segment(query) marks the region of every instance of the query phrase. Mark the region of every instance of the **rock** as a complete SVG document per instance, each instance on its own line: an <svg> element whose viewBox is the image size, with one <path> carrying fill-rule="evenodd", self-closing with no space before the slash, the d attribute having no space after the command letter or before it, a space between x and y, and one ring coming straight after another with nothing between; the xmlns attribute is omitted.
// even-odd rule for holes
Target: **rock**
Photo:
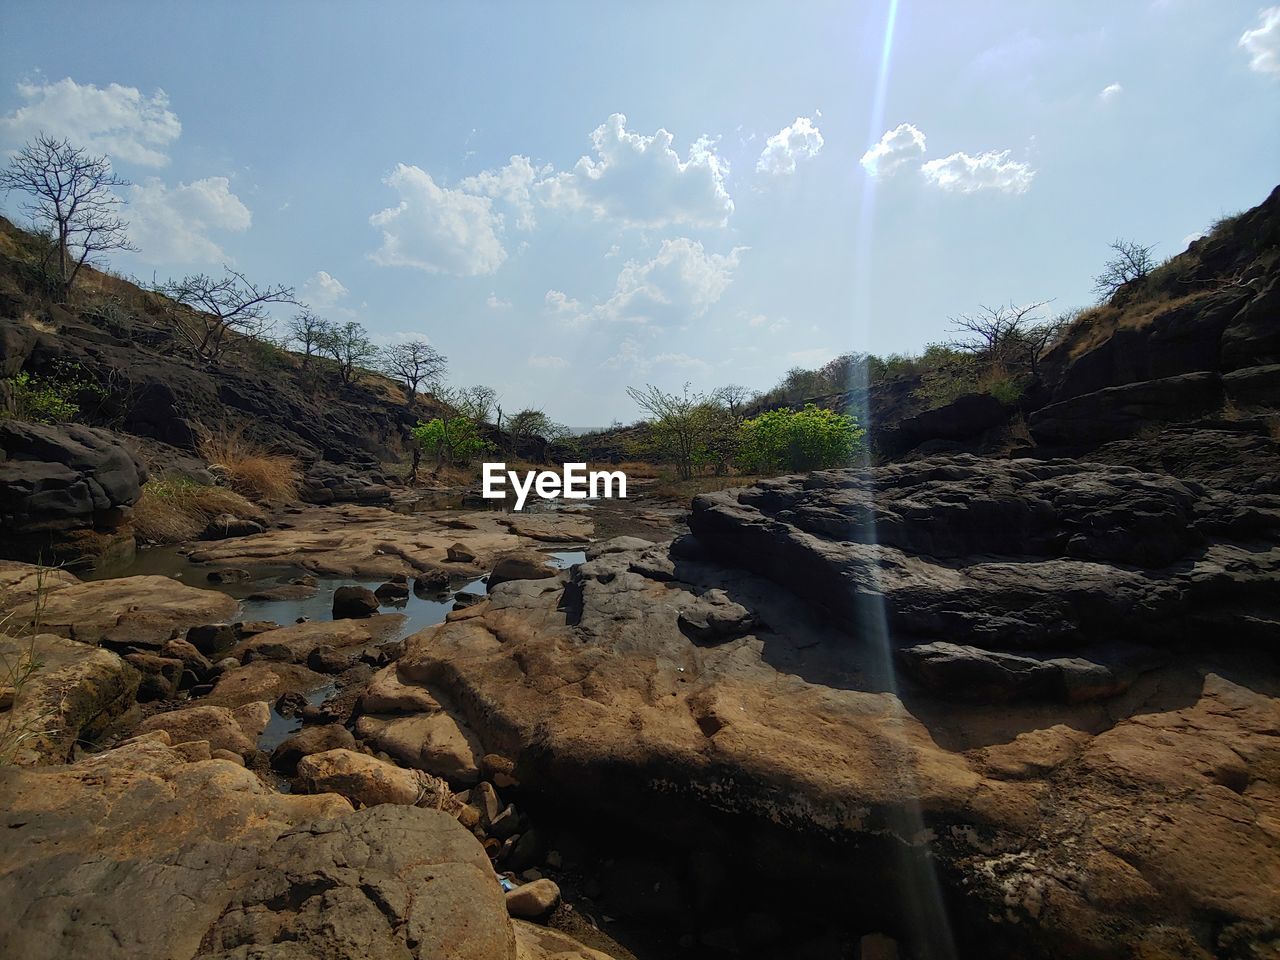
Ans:
<svg viewBox="0 0 1280 960"><path fill-rule="evenodd" d="M1060 400L1036 411L1029 418L1028 425L1035 440L1042 445L1079 449L1088 449L1106 441L1132 437L1154 423L1185 420L1221 409L1223 401L1221 377L1215 372L1204 371L1107 387L1093 392Z"/></svg>
<svg viewBox="0 0 1280 960"><path fill-rule="evenodd" d="M310 755L338 749L355 750L356 744L350 732L340 725L330 724L321 726L308 726L280 743L271 754L271 763L274 768L288 775L293 775L296 771L299 760Z"/></svg>
<svg viewBox="0 0 1280 960"><path fill-rule="evenodd" d="M610 955L584 946L564 932L515 918L513 924L516 936L517 954L521 960L612 960Z"/></svg>
<svg viewBox="0 0 1280 960"><path fill-rule="evenodd" d="M370 716L362 716L357 724L357 732L364 739L409 766L464 785L476 783L479 779L479 760L482 753L479 742L473 732L445 711L382 721Z"/></svg>
<svg viewBox="0 0 1280 960"><path fill-rule="evenodd" d="M879 933L872 933L862 936L859 941L858 952L859 960L899 960L900 955L897 941L887 935Z"/></svg>
<svg viewBox="0 0 1280 960"><path fill-rule="evenodd" d="M218 570L210 571L207 575L207 581L215 583L232 583L245 581L251 579L251 573L247 570L240 568L224 568Z"/></svg>
<svg viewBox="0 0 1280 960"><path fill-rule="evenodd" d="M473 551L463 544L455 542L446 549L447 561L452 562L472 564L476 562L477 556Z"/></svg>
<svg viewBox="0 0 1280 960"><path fill-rule="evenodd" d="M544 848L544 842L539 830L531 827L521 834L508 860L509 869L519 872L525 870L542 861L542 856Z"/></svg>
<svg viewBox="0 0 1280 960"><path fill-rule="evenodd" d="M263 524L253 519L243 518L228 514L221 514L212 519L201 534L200 539L205 540L222 540L232 538L252 536L264 532L265 528Z"/></svg>
<svg viewBox="0 0 1280 960"><path fill-rule="evenodd" d="M238 754L231 751L219 748L210 750L210 758L227 761L241 767L245 767L245 761L243 757Z"/></svg>
<svg viewBox="0 0 1280 960"><path fill-rule="evenodd" d="M0 692L8 704L0 710L0 732L3 736L3 749L10 752L13 761L20 764L59 762L68 759L76 742L92 743L115 724L133 705L141 680L140 673L117 654L46 633L29 638L16 638L0 633L0 665L6 665ZM9 669L21 670L34 662L38 666L15 692Z"/></svg>
<svg viewBox="0 0 1280 960"><path fill-rule="evenodd" d="M229 650L234 647L238 639L238 633L230 623L207 623L192 627L187 631L185 639L203 655L211 657Z"/></svg>
<svg viewBox="0 0 1280 960"><path fill-rule="evenodd" d="M520 829L520 817L513 804L508 806L487 822L486 832L498 840L505 840L515 835Z"/></svg>
<svg viewBox="0 0 1280 960"><path fill-rule="evenodd" d="M327 678L301 665L260 660L241 666L231 659L231 665L218 675L212 691L200 699L202 703L234 708L250 702L273 702L288 692L305 693L319 689L326 684Z"/></svg>
<svg viewBox="0 0 1280 960"><path fill-rule="evenodd" d="M68 561L82 562L87 557L132 558L134 548L130 514L149 475L139 455L110 432L78 424L45 425L6 419L0 421L0 527L6 532L0 544L0 556L16 560Z"/></svg>
<svg viewBox="0 0 1280 960"><path fill-rule="evenodd" d="M301 757L297 764L297 777L308 793L335 792L362 806L390 803L413 805L423 793L419 771L407 770L350 749L330 749L330 750Z"/></svg>
<svg viewBox="0 0 1280 960"><path fill-rule="evenodd" d="M331 621L309 621L258 634L240 645L236 650L245 660L268 659L299 663L307 663L315 652L323 648L344 652L348 658L353 658L366 646L375 643L395 630L404 621L401 615L382 615L362 618L358 620L342 619Z"/></svg>
<svg viewBox="0 0 1280 960"><path fill-rule="evenodd" d="M375 674L362 695L360 708L363 713L384 714L434 712L440 710L440 705L426 688L413 684L406 684L400 680L395 665L391 664Z"/></svg>
<svg viewBox="0 0 1280 960"><path fill-rule="evenodd" d="M213 665L208 658L203 654L192 644L185 640L174 639L167 642L160 648L160 655L181 661L185 669L190 672L193 678L198 681L203 681L213 673Z"/></svg>
<svg viewBox="0 0 1280 960"><path fill-rule="evenodd" d="M414 592L429 594L443 592L449 588L451 580L450 572L439 567L420 571L414 578Z"/></svg>
<svg viewBox="0 0 1280 960"><path fill-rule="evenodd" d="M144 650L158 650L169 641L176 638L178 631L171 620L163 614L144 611L127 611L119 616L115 625L106 629L98 640L101 644L119 650L135 649Z"/></svg>
<svg viewBox="0 0 1280 960"><path fill-rule="evenodd" d="M538 580L556 576L559 571L549 561L545 556L531 551L523 551L505 554L498 558L489 577L488 586L490 591L502 583L515 580Z"/></svg>
<svg viewBox="0 0 1280 960"><path fill-rule="evenodd" d="M318 594L318 589L315 585L301 584L285 584L256 591L248 596L248 600L256 602L294 602L312 598Z"/></svg>
<svg viewBox="0 0 1280 960"><path fill-rule="evenodd" d="M238 716L229 708L216 706L200 705L153 716L142 722L137 729L140 734L156 731L165 731L174 743L196 740L207 740L212 749L226 749L243 757L256 750L255 738L266 724L266 720L255 730L257 718L252 716ZM264 709L270 711L266 704L261 704Z"/></svg>
<svg viewBox="0 0 1280 960"><path fill-rule="evenodd" d="M409 589L407 583L401 582L386 582L377 587L374 592L379 601L384 604L393 604L406 601L409 595Z"/></svg>
<svg viewBox="0 0 1280 960"><path fill-rule="evenodd" d="M559 903L561 894L558 885L548 879L540 879L508 891L505 896L507 911L511 917L535 920L548 916Z"/></svg>
<svg viewBox="0 0 1280 960"><path fill-rule="evenodd" d="M172 698L177 694L185 666L181 660L164 657L149 653L136 653L127 655L123 659L142 674L137 696L140 701L163 700Z"/></svg>
<svg viewBox="0 0 1280 960"><path fill-rule="evenodd" d="M469 804L477 808L480 814L480 824L487 829L503 809L497 793L492 784L486 781L481 781L470 791Z"/></svg>
<svg viewBox="0 0 1280 960"><path fill-rule="evenodd" d="M172 744L174 750L188 762L197 762L211 760L212 756L209 742L205 740L198 740Z"/></svg>
<svg viewBox="0 0 1280 960"><path fill-rule="evenodd" d="M333 616L335 620L370 617L376 614L379 606L378 600L372 591L364 587L350 585L337 588L333 598Z"/></svg>
<svg viewBox="0 0 1280 960"><path fill-rule="evenodd" d="M357 655L354 651L336 649L327 645L322 645L314 648L307 656L307 664L310 669L323 673L335 674L344 672L357 662Z"/></svg>
<svg viewBox="0 0 1280 960"><path fill-rule="evenodd" d="M454 595L453 600L455 609L461 609L483 601L486 598L484 594L464 592L460 591Z"/></svg>
<svg viewBox="0 0 1280 960"><path fill-rule="evenodd" d="M754 617L745 607L731 600L723 590L713 589L704 594L679 613L679 624L692 635L700 639L719 642L738 636L750 630L754 623Z"/></svg>

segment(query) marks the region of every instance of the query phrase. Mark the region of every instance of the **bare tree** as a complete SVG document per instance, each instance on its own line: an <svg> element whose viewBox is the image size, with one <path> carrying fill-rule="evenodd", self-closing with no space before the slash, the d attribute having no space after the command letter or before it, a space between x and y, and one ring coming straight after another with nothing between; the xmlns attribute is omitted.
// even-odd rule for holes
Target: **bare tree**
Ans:
<svg viewBox="0 0 1280 960"><path fill-rule="evenodd" d="M92 155L62 139L42 133L22 148L0 174L0 187L6 192L16 190L29 195L22 208L31 216L38 231L49 236L52 242L42 268L48 271L51 259L56 257L58 282L62 296L68 295L81 268L97 254L113 249L134 250L125 233L129 224L116 213L123 201L113 192L113 188L130 185L128 181L114 175L106 155Z"/></svg>
<svg viewBox="0 0 1280 960"><path fill-rule="evenodd" d="M384 372L404 382L406 389L408 407L412 407L422 386L437 384L447 368L447 358L424 340L412 340L391 345L381 352L381 367Z"/></svg>
<svg viewBox="0 0 1280 960"><path fill-rule="evenodd" d="M467 416L479 423L491 422L494 409L498 399L497 393L493 388L483 385L476 385L471 387L463 388L455 392L449 399L450 404Z"/></svg>
<svg viewBox="0 0 1280 960"><path fill-rule="evenodd" d="M377 358L379 351L362 325L354 321L349 321L341 326L333 325L323 335L319 345L321 350L334 360L337 365L340 379L344 385L351 383L356 370Z"/></svg>
<svg viewBox="0 0 1280 960"><path fill-rule="evenodd" d="M178 318L177 327L194 347L199 356L209 362L215 362L234 338L229 336L260 338L274 325L267 308L273 303L296 304L293 288L282 285L261 288L248 281L244 275L224 266L225 276L219 279L202 273L156 286L155 291L190 309L189 315Z"/></svg>
<svg viewBox="0 0 1280 960"><path fill-rule="evenodd" d="M960 315L950 318L953 330L962 335L950 342L951 347L965 351L993 363L1011 360L1020 349L1021 342L1027 331L1040 322L1039 310L1050 301L1040 301L1020 306L1013 304L990 307L982 305L976 313Z"/></svg>
<svg viewBox="0 0 1280 960"><path fill-rule="evenodd" d="M1129 283L1146 278L1155 266L1155 262L1151 254L1154 246L1144 246L1135 242L1117 239L1108 246L1116 255L1104 264L1103 272L1095 278L1095 291L1101 300L1109 300L1120 288Z"/></svg>
<svg viewBox="0 0 1280 960"><path fill-rule="evenodd" d="M331 324L312 311L309 307L303 306L300 310L289 322L287 330L288 342L296 345L301 348L303 355L303 369L307 368L313 356L319 352L321 344L331 328Z"/></svg>
<svg viewBox="0 0 1280 960"><path fill-rule="evenodd" d="M736 384L730 384L719 388L713 392L711 399L723 405L733 418L739 418L751 395L750 391L746 387Z"/></svg>

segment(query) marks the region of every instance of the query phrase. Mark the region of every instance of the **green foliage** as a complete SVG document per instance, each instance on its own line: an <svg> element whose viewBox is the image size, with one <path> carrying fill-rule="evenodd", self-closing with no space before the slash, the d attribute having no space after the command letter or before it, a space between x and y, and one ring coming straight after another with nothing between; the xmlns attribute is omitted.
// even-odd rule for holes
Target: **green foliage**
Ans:
<svg viewBox="0 0 1280 960"><path fill-rule="evenodd" d="M457 415L446 418L436 418L426 422L420 421L410 432L424 452L435 457L438 464L442 465L446 463L464 465L470 463L478 456L493 449L493 445L480 435L478 422L464 415Z"/></svg>
<svg viewBox="0 0 1280 960"><path fill-rule="evenodd" d="M864 449L866 432L853 417L809 404L799 411L783 409L770 411L743 422L739 429L739 441L736 460L740 469L752 473L765 473L780 470L804 471L847 465L855 454Z"/></svg>
<svg viewBox="0 0 1280 960"><path fill-rule="evenodd" d="M86 394L99 397L104 396L104 391L84 373L78 363L56 360L49 374L40 374L22 371L5 381L11 392L13 403L13 416L18 419L47 423L65 422L74 419L80 412L79 400Z"/></svg>
<svg viewBox="0 0 1280 960"><path fill-rule="evenodd" d="M1015 377L1003 377L992 380L987 387L987 392L998 400L1007 405L1015 405L1021 398L1023 391Z"/></svg>

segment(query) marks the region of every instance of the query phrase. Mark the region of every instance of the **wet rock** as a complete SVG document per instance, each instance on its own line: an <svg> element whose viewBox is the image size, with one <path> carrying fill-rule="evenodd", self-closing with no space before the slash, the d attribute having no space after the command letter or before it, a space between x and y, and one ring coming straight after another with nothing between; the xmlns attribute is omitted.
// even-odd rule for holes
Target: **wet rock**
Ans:
<svg viewBox="0 0 1280 960"><path fill-rule="evenodd" d="M292 775L296 772L298 761L304 757L337 749L355 750L356 744L354 738L348 730L337 723L319 726L309 726L286 739L276 747L271 756L271 763L274 768L287 775Z"/></svg>
<svg viewBox="0 0 1280 960"><path fill-rule="evenodd" d="M187 632L185 639L201 653L211 657L231 649L236 644L238 637L234 626L228 623L210 623L191 627Z"/></svg>
<svg viewBox="0 0 1280 960"><path fill-rule="evenodd" d="M221 540L233 538L251 536L262 533L265 528L263 524L253 519L243 518L228 514L222 514L213 518L201 534L201 540Z"/></svg>
<svg viewBox="0 0 1280 960"><path fill-rule="evenodd" d="M341 673L351 667L356 661L356 654L349 650L342 650L326 645L320 645L311 650L306 661L309 668L318 672L333 674Z"/></svg>
<svg viewBox="0 0 1280 960"><path fill-rule="evenodd" d="M218 676L212 690L202 698L202 702L214 705L235 707L254 702L274 702L287 692L303 693L317 689L326 683L326 677L297 664L259 660L240 666L232 666Z"/></svg>
<svg viewBox="0 0 1280 960"><path fill-rule="evenodd" d="M406 601L409 595L409 588L406 582L389 582L380 585L374 592L379 601L384 604L391 604Z"/></svg>
<svg viewBox="0 0 1280 960"><path fill-rule="evenodd" d="M678 618L680 625L696 638L713 642L721 642L743 634L750 630L754 624L754 617L745 607L735 602L721 589L712 589L703 594L693 603L681 611Z"/></svg>
<svg viewBox="0 0 1280 960"><path fill-rule="evenodd" d="M535 920L544 918L549 915L559 903L561 895L558 885L548 879L540 879L508 891L505 896L507 910L510 916L525 919Z"/></svg>
<svg viewBox="0 0 1280 960"><path fill-rule="evenodd" d="M415 576L413 584L415 592L422 594L431 594L443 592L449 588L451 580L451 574L445 569L436 567L421 571Z"/></svg>
<svg viewBox="0 0 1280 960"><path fill-rule="evenodd" d="M245 581L251 579L251 572L242 568L225 568L217 570L211 571L207 574L207 581L214 583L232 583Z"/></svg>
<svg viewBox="0 0 1280 960"><path fill-rule="evenodd" d="M531 551L522 551L505 554L497 560L489 577L488 586L490 591L502 583L517 580L534 580L554 577L559 572L544 555Z"/></svg>
<svg viewBox="0 0 1280 960"><path fill-rule="evenodd" d="M188 641L175 639L166 642L160 650L160 655L181 661L185 669L190 672L194 679L202 681L209 677L213 672L213 665L207 657Z"/></svg>
<svg viewBox="0 0 1280 960"><path fill-rule="evenodd" d="M337 588L333 598L332 614L335 620L364 618L376 615L379 605L378 600L372 591L364 587L350 585Z"/></svg>
<svg viewBox="0 0 1280 960"><path fill-rule="evenodd" d="M305 584L285 584L263 589L250 594L248 600L258 602L295 602L312 598L318 594L317 586Z"/></svg>
<svg viewBox="0 0 1280 960"><path fill-rule="evenodd" d="M484 594L465 592L459 592L453 596L454 609L461 609L481 602L486 599Z"/></svg>
<svg viewBox="0 0 1280 960"><path fill-rule="evenodd" d="M241 640L272 630L279 629L281 625L275 622L262 620L264 621L239 621L233 624L237 638Z"/></svg>
<svg viewBox="0 0 1280 960"><path fill-rule="evenodd" d="M170 619L162 614L138 610L121 614L115 625L105 630L102 634L99 642L114 649L131 649L158 650L169 641L177 637L178 630Z"/></svg>

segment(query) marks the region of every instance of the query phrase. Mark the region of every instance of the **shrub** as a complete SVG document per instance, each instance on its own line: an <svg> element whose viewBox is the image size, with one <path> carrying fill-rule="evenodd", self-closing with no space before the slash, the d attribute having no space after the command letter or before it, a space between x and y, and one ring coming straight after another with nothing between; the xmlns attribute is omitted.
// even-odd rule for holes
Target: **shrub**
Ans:
<svg viewBox="0 0 1280 960"><path fill-rule="evenodd" d="M259 514L255 506L239 494L227 488L196 483L182 478L157 478L144 485L142 496L133 509L134 529L142 539L155 543L175 543L197 538L214 518L225 513L240 517L253 517Z"/></svg>
<svg viewBox="0 0 1280 960"><path fill-rule="evenodd" d="M225 430L207 435L200 445L200 452L210 464L225 475L232 490L245 496L258 499L292 500L297 498L300 473L297 459L284 454L272 453L244 437L242 430Z"/></svg>
<svg viewBox="0 0 1280 960"><path fill-rule="evenodd" d="M105 393L96 383L89 379L80 366L73 362L55 361L50 374L40 374L22 371L7 380L13 400L13 416L20 419L46 423L59 423L74 419L80 413L79 398L86 394L101 396Z"/></svg>
<svg viewBox="0 0 1280 960"><path fill-rule="evenodd" d="M844 465L865 447L865 431L853 416L838 413L809 404L799 411L781 409L768 412L743 422L739 430L738 467L746 472L761 473L779 470L795 470L804 471Z"/></svg>
<svg viewBox="0 0 1280 960"><path fill-rule="evenodd" d="M412 436L424 452L435 457L438 467L447 464L468 464L480 454L493 448L492 444L480 436L478 423L471 418L461 414L450 417L433 419L427 422L420 421L411 431Z"/></svg>

